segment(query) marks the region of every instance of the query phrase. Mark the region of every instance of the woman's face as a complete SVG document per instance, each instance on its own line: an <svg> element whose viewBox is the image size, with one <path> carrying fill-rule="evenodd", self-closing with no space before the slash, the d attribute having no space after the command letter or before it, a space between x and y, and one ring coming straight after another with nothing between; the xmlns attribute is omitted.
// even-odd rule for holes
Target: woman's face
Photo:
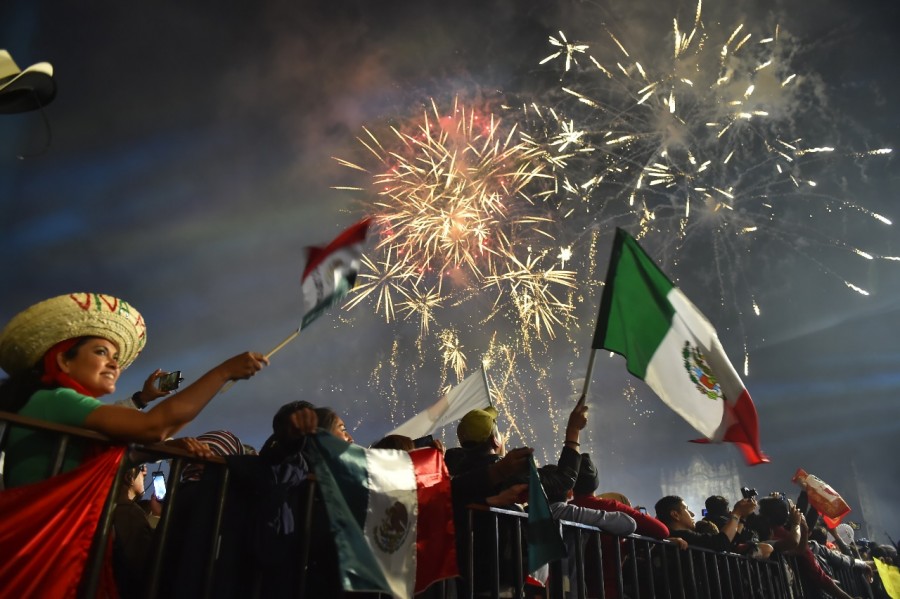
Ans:
<svg viewBox="0 0 900 599"><path fill-rule="evenodd" d="M345 441L352 443L353 439L347 430L344 421L338 416L336 416L333 424L329 432L333 435Z"/></svg>
<svg viewBox="0 0 900 599"><path fill-rule="evenodd" d="M57 358L60 370L67 374L97 397L114 392L120 373L118 362L119 353L115 344L108 340L100 338L91 338L79 347L74 358L70 359L61 353Z"/></svg>

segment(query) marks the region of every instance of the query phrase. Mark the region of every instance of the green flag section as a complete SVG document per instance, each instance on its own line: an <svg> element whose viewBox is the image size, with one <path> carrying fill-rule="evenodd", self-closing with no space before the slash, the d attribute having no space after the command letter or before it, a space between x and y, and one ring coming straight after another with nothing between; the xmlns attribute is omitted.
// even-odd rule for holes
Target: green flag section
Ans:
<svg viewBox="0 0 900 599"><path fill-rule="evenodd" d="M342 441L329 434L320 432L314 437L310 454L320 492L324 500L336 546L341 583L345 590L387 593L398 599L409 599L435 581L458 575L450 490L450 479L440 451L428 448L409 452L394 450L371 450Z"/></svg>
<svg viewBox="0 0 900 599"><path fill-rule="evenodd" d="M592 347L606 349L625 356L628 371L643 380L670 407L705 437L700 442L733 442L739 448L748 464L754 465L770 461L759 449L758 419L754 405L738 374L728 359L713 327L705 317L665 275L634 239L621 229L617 229Z"/></svg>
<svg viewBox="0 0 900 599"><path fill-rule="evenodd" d="M547 498L541 483L534 460L533 455L530 460L529 473L527 540L528 552L528 572L535 572L547 563L567 557L565 547L560 531L560 525L552 516Z"/></svg>

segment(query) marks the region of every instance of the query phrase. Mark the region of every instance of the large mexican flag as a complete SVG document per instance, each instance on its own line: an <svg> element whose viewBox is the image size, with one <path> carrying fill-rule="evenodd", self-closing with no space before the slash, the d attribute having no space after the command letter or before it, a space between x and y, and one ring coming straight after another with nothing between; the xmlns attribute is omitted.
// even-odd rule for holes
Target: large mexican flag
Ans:
<svg viewBox="0 0 900 599"><path fill-rule="evenodd" d="M321 431L316 435L310 452L318 485L324 500L336 545L342 586L346 591L375 591L406 599L423 590L433 582L458 575L449 476L441 452L430 448L411 451L368 449L342 441Z"/></svg>
<svg viewBox="0 0 900 599"><path fill-rule="evenodd" d="M757 414L749 394L727 356L712 325L679 289L675 287L634 239L623 230L617 229L595 334L592 346L597 349L605 349L624 355L629 372L645 381L662 400L704 436L703 441L736 443L750 466L770 461L759 449Z"/></svg>

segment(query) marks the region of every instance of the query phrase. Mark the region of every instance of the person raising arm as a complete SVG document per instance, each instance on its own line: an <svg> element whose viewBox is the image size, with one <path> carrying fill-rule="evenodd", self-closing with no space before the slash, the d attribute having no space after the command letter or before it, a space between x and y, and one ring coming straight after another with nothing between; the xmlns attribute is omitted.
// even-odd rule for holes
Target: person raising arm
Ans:
<svg viewBox="0 0 900 599"><path fill-rule="evenodd" d="M180 392L168 397L146 412L102 403L97 399L115 391L119 375L136 359L146 342L146 327L140 313L125 301L108 295L92 293L72 293L43 301L16 315L0 333L0 365L10 376L0 384L0 409L36 419L92 430L123 442L153 443L168 439L199 414L226 382L251 377L269 362L263 355L253 352L242 353L221 363ZM44 432L14 426L10 429L5 468L5 483L10 487L38 481L46 477L54 446L53 437ZM86 444L73 439L64 456L62 473L72 469L82 462ZM196 444L186 444L203 456L203 448Z"/></svg>

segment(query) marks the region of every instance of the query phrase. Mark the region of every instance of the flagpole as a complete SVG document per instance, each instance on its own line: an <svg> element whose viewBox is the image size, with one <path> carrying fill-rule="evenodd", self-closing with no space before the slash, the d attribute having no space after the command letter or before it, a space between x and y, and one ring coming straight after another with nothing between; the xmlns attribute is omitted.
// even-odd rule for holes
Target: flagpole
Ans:
<svg viewBox="0 0 900 599"><path fill-rule="evenodd" d="M487 394L490 406L493 407L493 403L491 397L490 387L489 382L486 371L486 365L484 359L482 359L482 366L481 368L482 372L482 376Z"/></svg>
<svg viewBox="0 0 900 599"><path fill-rule="evenodd" d="M583 389L582 393L578 401L586 400L586 398L589 387L591 381L594 362L596 352L596 348L592 348L589 359L588 366Z"/></svg>
<svg viewBox="0 0 900 599"><path fill-rule="evenodd" d="M273 349L264 356L268 360L273 355L285 347L289 343L295 339L301 333L301 328L294 331ZM223 394L237 382L233 380L230 381L219 390L218 394Z"/></svg>

